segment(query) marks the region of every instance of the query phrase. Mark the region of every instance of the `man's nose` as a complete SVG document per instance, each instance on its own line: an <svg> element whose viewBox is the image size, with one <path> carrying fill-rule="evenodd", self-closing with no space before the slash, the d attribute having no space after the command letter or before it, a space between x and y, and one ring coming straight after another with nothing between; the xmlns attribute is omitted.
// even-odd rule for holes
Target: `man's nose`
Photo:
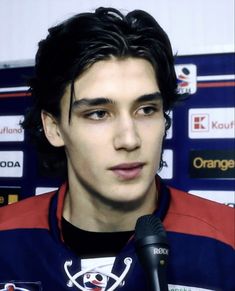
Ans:
<svg viewBox="0 0 235 291"><path fill-rule="evenodd" d="M122 149L128 151L132 151L140 147L141 145L141 140L136 123L136 122L133 117L128 116L128 117L121 118L117 120L117 122L114 134L114 146L116 150L120 150Z"/></svg>

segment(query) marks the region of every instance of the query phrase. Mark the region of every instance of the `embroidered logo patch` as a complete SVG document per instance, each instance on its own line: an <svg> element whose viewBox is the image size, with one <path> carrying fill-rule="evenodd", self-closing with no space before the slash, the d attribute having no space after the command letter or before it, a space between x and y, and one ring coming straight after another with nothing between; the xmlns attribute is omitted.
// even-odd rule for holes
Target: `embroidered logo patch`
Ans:
<svg viewBox="0 0 235 291"><path fill-rule="evenodd" d="M80 290L85 290L104 291L108 285L112 286L107 290L114 290L120 285L124 285L124 280L130 268L132 263L132 259L130 257L126 257L123 262L123 270L120 276L118 276L111 272L112 268L115 259L113 256L108 258L102 258L86 259L82 260L81 265L81 270L74 271L73 266L73 261L71 260L66 261L64 265L64 269L69 279L67 283L67 287L72 287L76 286Z"/></svg>
<svg viewBox="0 0 235 291"><path fill-rule="evenodd" d="M43 291L42 286L40 282L7 282L3 283L0 283L0 291Z"/></svg>

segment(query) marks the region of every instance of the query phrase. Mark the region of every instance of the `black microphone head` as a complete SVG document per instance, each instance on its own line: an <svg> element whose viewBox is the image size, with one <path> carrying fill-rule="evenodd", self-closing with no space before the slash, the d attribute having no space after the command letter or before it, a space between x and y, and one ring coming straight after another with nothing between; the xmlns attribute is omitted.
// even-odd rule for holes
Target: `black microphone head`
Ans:
<svg viewBox="0 0 235 291"><path fill-rule="evenodd" d="M145 215L140 217L139 217L136 223L135 232L135 240L138 240L148 236L156 235L159 236L167 238L166 237L166 233L161 221L159 218L153 215Z"/></svg>
<svg viewBox="0 0 235 291"><path fill-rule="evenodd" d="M144 215L137 220L135 231L135 247L137 256L147 276L147 281L149 285L149 290L154 291L159 290L164 291L168 291L168 287L166 277L166 269L168 260L169 250L166 233L162 224L161 220L157 217L153 215Z"/></svg>

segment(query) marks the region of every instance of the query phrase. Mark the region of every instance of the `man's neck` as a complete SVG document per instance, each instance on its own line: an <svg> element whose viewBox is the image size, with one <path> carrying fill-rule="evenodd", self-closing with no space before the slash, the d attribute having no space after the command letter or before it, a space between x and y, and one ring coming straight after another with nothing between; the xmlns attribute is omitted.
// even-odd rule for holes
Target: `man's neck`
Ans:
<svg viewBox="0 0 235 291"><path fill-rule="evenodd" d="M158 195L155 183L148 192L148 193L144 195L137 201L126 202L106 201L97 198L97 195L88 195L81 190L76 190L69 185L69 189L66 194L63 213L63 217L68 221L81 229L89 231L104 232L129 231L134 230L137 218L146 214L150 214L157 208L157 199Z"/></svg>

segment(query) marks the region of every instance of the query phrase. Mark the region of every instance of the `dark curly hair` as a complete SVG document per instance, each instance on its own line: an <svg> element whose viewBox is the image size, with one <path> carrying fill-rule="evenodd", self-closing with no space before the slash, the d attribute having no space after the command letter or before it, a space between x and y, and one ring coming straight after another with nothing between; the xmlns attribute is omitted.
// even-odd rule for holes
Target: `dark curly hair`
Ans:
<svg viewBox="0 0 235 291"><path fill-rule="evenodd" d="M67 86L71 84L70 103L73 101L75 79L79 76L93 64L98 61L108 59L113 56L117 58L135 57L147 59L152 65L155 71L160 91L163 98L163 108L166 121L166 131L170 126L170 120L168 113L175 103L179 100L180 96L177 92L177 81L174 66L174 58L170 42L167 35L153 17L147 13L141 10L135 10L125 15L113 8L106 8L100 7L93 13L84 13L78 14L58 25L49 29L49 33L46 39L40 41L35 63L35 76L30 82L30 90L32 95L33 103L32 108L28 111L22 124L36 144L39 152L45 157L44 166L53 171L58 168L61 173L66 173L66 159L65 152L63 147L59 148L52 147L47 140L44 133L41 118L41 109L49 112L59 120L61 112L60 102ZM71 110L71 103L70 106L70 111L67 118L70 120Z"/></svg>

